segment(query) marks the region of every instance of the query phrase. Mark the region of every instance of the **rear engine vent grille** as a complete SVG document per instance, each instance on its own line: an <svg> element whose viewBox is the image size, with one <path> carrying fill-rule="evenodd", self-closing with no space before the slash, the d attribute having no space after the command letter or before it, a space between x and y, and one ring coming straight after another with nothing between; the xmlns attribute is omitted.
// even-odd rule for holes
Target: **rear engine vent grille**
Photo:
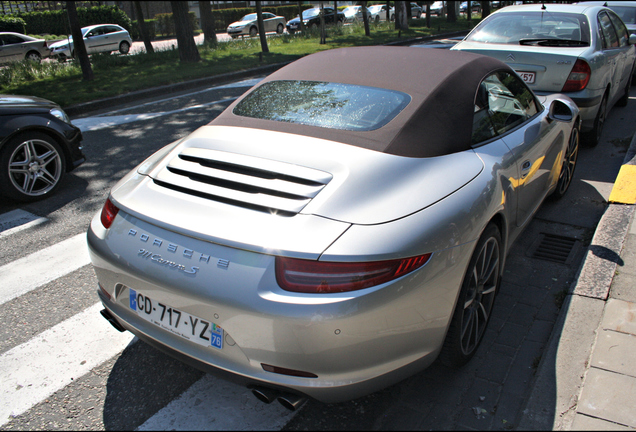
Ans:
<svg viewBox="0 0 636 432"><path fill-rule="evenodd" d="M534 258L565 264L570 264L576 253L581 245L581 242L575 238L544 233L540 233L538 238L533 244L530 251L530 255Z"/></svg>
<svg viewBox="0 0 636 432"><path fill-rule="evenodd" d="M171 160L154 178L155 184L183 193L250 209L288 216L299 213L331 180L331 174L310 168L281 162L219 151L195 148L183 149L179 155Z"/></svg>

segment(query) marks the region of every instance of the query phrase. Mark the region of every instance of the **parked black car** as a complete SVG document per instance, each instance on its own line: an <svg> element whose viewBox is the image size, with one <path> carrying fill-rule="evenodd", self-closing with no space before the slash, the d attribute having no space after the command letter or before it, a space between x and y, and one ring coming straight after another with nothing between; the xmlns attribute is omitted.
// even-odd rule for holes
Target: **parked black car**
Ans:
<svg viewBox="0 0 636 432"><path fill-rule="evenodd" d="M19 201L28 202L44 198L57 189L65 174L71 171L86 160L79 145L82 139L82 132L71 124L67 114L55 103L45 99L27 96L0 95L0 195Z"/></svg>
<svg viewBox="0 0 636 432"><path fill-rule="evenodd" d="M304 25L309 28L314 28L320 26L320 8L314 8L303 11L302 16ZM300 19L297 15L297 17L287 22L286 26L289 33L292 34L300 30ZM334 24L334 9L330 7L324 7L325 20L325 24ZM344 24L345 20L344 12L338 11L336 24Z"/></svg>

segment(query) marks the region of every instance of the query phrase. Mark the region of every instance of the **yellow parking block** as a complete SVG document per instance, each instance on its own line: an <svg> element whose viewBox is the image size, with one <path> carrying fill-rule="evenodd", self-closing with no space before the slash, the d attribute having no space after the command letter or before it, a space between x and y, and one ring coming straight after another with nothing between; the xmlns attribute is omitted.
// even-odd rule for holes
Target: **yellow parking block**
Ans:
<svg viewBox="0 0 636 432"><path fill-rule="evenodd" d="M622 165L610 195L609 200L610 203L628 204L636 204L636 165Z"/></svg>

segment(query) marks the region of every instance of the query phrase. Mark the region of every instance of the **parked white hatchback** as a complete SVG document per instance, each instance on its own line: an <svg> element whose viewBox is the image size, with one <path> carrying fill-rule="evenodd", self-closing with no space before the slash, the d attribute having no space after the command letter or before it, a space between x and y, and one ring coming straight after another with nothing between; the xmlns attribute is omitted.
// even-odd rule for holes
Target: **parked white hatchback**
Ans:
<svg viewBox="0 0 636 432"><path fill-rule="evenodd" d="M467 37L451 49L489 55L505 62L515 70L535 93L540 95L564 93L577 103L582 117L582 129L589 144L594 146L598 143L608 111L614 105L623 106L627 104L636 58L636 35L630 35L623 21L610 8L582 3L577 5L561 4L533 4L505 7L490 15L471 31Z"/></svg>
<svg viewBox="0 0 636 432"><path fill-rule="evenodd" d="M122 54L127 54L132 44L132 40L128 31L116 24L103 24L84 27L81 30L86 48L88 54L107 52L118 51ZM74 53L73 36L53 44L50 47L52 51L51 56L57 58L61 61L74 57Z"/></svg>

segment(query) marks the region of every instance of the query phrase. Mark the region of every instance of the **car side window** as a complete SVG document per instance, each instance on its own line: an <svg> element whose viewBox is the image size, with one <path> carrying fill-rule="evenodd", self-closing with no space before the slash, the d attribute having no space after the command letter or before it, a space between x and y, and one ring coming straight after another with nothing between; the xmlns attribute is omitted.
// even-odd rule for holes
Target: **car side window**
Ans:
<svg viewBox="0 0 636 432"><path fill-rule="evenodd" d="M515 128L538 113L538 109L534 96L531 91L517 75L506 72L497 72L490 75L482 81L478 90L475 101L475 109L473 123L472 143L476 144L507 132Z"/></svg>
<svg viewBox="0 0 636 432"><path fill-rule="evenodd" d="M22 43L25 41L19 37L12 35L4 35L3 37L4 41L4 45L10 45Z"/></svg>
<svg viewBox="0 0 636 432"><path fill-rule="evenodd" d="M619 48L619 42L618 37L610 19L608 15L603 11L598 14L599 25L603 33L606 42L605 47L609 49L615 48Z"/></svg>
<svg viewBox="0 0 636 432"><path fill-rule="evenodd" d="M617 34L620 47L627 47L628 45L629 34L625 25L622 21L617 15L610 11L607 12L607 13L615 29Z"/></svg>
<svg viewBox="0 0 636 432"><path fill-rule="evenodd" d="M263 13L263 19L271 19L275 17L275 15L271 13Z"/></svg>

